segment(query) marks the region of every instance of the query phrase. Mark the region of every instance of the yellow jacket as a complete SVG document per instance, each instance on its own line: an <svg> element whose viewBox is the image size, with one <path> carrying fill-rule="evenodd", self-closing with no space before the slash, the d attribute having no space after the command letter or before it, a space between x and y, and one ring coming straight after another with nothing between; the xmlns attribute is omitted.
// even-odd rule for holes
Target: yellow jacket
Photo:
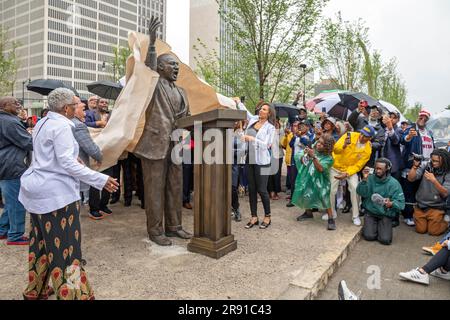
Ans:
<svg viewBox="0 0 450 320"><path fill-rule="evenodd" d="M351 176L357 173L363 169L369 160L371 156L372 151L372 147L370 142L366 143L364 147L360 148L357 148L357 143L361 134L353 132L351 134L351 144L344 149L343 147L348 134L344 134L338 141L335 145L333 155L335 161L333 167L337 170L346 173Z"/></svg>
<svg viewBox="0 0 450 320"><path fill-rule="evenodd" d="M287 166L291 166L292 154L292 149L289 144L291 140L294 136L292 132L288 134L290 135L284 135L280 142L281 146L286 150L285 157L285 162Z"/></svg>

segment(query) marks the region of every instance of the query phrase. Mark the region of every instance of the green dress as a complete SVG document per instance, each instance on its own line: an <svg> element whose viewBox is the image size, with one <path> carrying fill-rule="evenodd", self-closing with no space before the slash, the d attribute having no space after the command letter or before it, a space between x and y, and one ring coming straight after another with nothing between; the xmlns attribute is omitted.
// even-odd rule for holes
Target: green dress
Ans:
<svg viewBox="0 0 450 320"><path fill-rule="evenodd" d="M304 150L294 156L295 163L298 169L298 173L295 184L295 190L291 202L301 209L311 209L315 208L320 210L324 210L331 208L330 193L331 189L330 170L334 162L332 155L324 155L319 153L315 153L317 158L324 170L322 173L317 170L311 158L306 165L302 163L302 158L304 155Z"/></svg>

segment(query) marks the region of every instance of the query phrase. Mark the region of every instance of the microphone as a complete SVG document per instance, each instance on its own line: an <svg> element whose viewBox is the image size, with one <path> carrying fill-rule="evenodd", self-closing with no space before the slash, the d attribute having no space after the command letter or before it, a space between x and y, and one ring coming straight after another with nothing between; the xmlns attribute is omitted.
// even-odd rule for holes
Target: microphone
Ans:
<svg viewBox="0 0 450 320"><path fill-rule="evenodd" d="M373 194L371 198L372 202L373 202L378 205L380 206L384 206L386 202L386 199L379 194L378 193L374 193L376 194Z"/></svg>

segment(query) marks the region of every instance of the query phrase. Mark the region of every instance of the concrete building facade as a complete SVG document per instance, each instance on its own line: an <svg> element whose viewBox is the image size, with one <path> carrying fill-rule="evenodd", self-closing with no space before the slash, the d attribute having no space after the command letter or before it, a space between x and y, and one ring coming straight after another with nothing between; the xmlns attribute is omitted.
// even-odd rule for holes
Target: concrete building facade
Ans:
<svg viewBox="0 0 450 320"><path fill-rule="evenodd" d="M127 39L128 31L136 31L147 33L148 21L153 14L163 21L163 27L159 33L160 38L165 39L166 22L166 0L26 0L22 1L10 0L0 0L0 24L9 29L10 39L19 42L20 46L17 50L19 66L14 94L18 97L22 98L22 91L30 79L58 79L74 87L82 97L88 96L86 84L103 79L112 79L112 71L113 48L117 46L128 47ZM33 99L43 99L40 95L24 90L24 94L26 108L41 107L42 102L37 106Z"/></svg>

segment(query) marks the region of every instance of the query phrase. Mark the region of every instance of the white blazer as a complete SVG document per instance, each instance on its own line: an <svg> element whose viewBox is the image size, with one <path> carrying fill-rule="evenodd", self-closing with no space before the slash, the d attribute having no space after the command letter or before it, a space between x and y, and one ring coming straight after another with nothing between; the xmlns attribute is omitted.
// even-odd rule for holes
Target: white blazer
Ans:
<svg viewBox="0 0 450 320"><path fill-rule="evenodd" d="M257 133L255 142L248 144L250 154L253 152L255 155L255 160L257 165L270 165L272 157L271 154L272 145L274 140L275 134L275 127L271 123L267 121L260 129ZM251 114L241 102L238 107L240 109L245 109L247 112L247 118L249 122L247 127L246 134L248 134L248 128L250 128L259 120L259 116Z"/></svg>

